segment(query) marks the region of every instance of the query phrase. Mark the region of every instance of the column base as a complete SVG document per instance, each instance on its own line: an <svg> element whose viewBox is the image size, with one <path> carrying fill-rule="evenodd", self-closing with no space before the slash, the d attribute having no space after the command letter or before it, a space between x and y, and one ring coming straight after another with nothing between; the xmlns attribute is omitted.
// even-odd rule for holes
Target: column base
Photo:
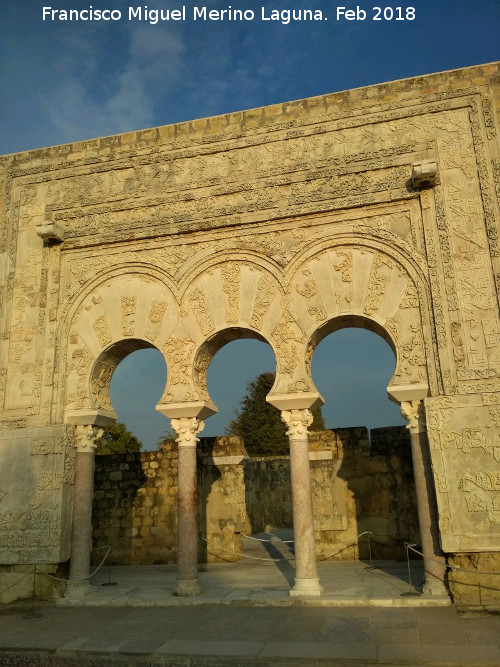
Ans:
<svg viewBox="0 0 500 667"><path fill-rule="evenodd" d="M295 578L295 584L293 588L288 592L291 597L305 596L320 596L323 592L323 588L319 582L319 578L303 579Z"/></svg>
<svg viewBox="0 0 500 667"><path fill-rule="evenodd" d="M427 595L439 597L449 597L449 594L442 580L432 578L428 578L424 581L423 588L423 594Z"/></svg>
<svg viewBox="0 0 500 667"><path fill-rule="evenodd" d="M203 592L199 583L198 579L181 579L183 580L178 580L175 588L173 592L174 595L182 597L187 597L199 595Z"/></svg>
<svg viewBox="0 0 500 667"><path fill-rule="evenodd" d="M85 596L94 591L90 584L89 581L77 582L68 581L64 597L73 598L77 598Z"/></svg>

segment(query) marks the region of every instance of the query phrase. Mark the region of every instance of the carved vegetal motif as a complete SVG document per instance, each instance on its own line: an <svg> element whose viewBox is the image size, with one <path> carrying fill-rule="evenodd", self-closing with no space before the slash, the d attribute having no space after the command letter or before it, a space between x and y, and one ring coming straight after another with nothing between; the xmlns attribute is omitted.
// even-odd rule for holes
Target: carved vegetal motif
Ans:
<svg viewBox="0 0 500 667"><path fill-rule="evenodd" d="M298 348L297 343L302 344L305 340L305 333L288 310L284 310L280 321L273 331L273 337L275 341L275 346L277 354L277 360L281 371L290 376L292 376L298 364Z"/></svg>
<svg viewBox="0 0 500 667"><path fill-rule="evenodd" d="M377 311L381 304L385 291L390 279L391 271L391 263L387 258L379 254L376 254L372 266L369 285L364 307L365 314L372 315Z"/></svg>
<svg viewBox="0 0 500 667"><path fill-rule="evenodd" d="M406 288L403 296L399 304L399 308L416 308L419 306L419 302L418 293L413 283L409 283Z"/></svg>
<svg viewBox="0 0 500 667"><path fill-rule="evenodd" d="M111 335L106 317L103 315L96 319L93 324L94 329L98 337L100 343L103 348L112 341Z"/></svg>
<svg viewBox="0 0 500 667"><path fill-rule="evenodd" d="M311 272L309 269L305 269L301 272L305 279L301 284L297 283L295 287L296 292L302 296L309 298L317 294L317 290L315 282L313 278L311 278Z"/></svg>
<svg viewBox="0 0 500 667"><path fill-rule="evenodd" d="M90 375L90 371L93 360L93 356L87 348L82 345L71 352L71 360L66 369L70 372L74 371L77 377L77 388L75 392L70 394L67 398L67 404L75 409L83 408L86 397L86 390L87 380Z"/></svg>
<svg viewBox="0 0 500 667"><path fill-rule="evenodd" d="M146 330L146 337L148 340L155 341L157 335L164 317L168 308L168 303L164 301L158 301L154 300L151 305L148 318L148 324Z"/></svg>
<svg viewBox="0 0 500 667"><path fill-rule="evenodd" d="M212 359L212 356L200 350L196 358L194 366L194 378L195 384L200 393L203 397L208 398L208 394L206 382L207 372Z"/></svg>
<svg viewBox="0 0 500 667"><path fill-rule="evenodd" d="M256 297L250 322L253 327L261 331L263 324L263 319L269 308L273 300L276 293L275 285L271 281L266 275L261 273L259 279Z"/></svg>
<svg viewBox="0 0 500 667"><path fill-rule="evenodd" d="M63 454L65 442L65 437L57 436L59 437L39 438L34 438L30 444L30 455L34 456L35 455Z"/></svg>
<svg viewBox="0 0 500 667"><path fill-rule="evenodd" d="M493 139L496 135L496 131L494 119L494 114L491 101L489 97L483 97L482 103L484 119L485 124L487 132L488 139Z"/></svg>
<svg viewBox="0 0 500 667"><path fill-rule="evenodd" d="M99 361L94 370L94 374L91 383L91 390L95 405L98 408L113 411L109 393L111 380L115 367L112 365Z"/></svg>
<svg viewBox="0 0 500 667"><path fill-rule="evenodd" d="M292 444L294 440L303 440L308 438L308 427L313 423L313 416L309 409L295 409L288 411L286 410L281 412L281 418L287 428L287 434Z"/></svg>
<svg viewBox="0 0 500 667"><path fill-rule="evenodd" d="M0 429L19 429L24 428L28 425L28 420L24 418L18 419L5 419L0 421Z"/></svg>
<svg viewBox="0 0 500 667"><path fill-rule="evenodd" d="M207 301L205 294L198 288L194 288L189 294L187 298L187 302L194 313L200 327L204 335L207 335L214 330L214 323Z"/></svg>
<svg viewBox="0 0 500 667"><path fill-rule="evenodd" d="M171 419L171 426L178 435L176 441L180 447L185 446L196 446L196 444L199 440L196 436L204 427L204 422L194 417L190 418Z"/></svg>
<svg viewBox="0 0 500 667"><path fill-rule="evenodd" d="M451 322L451 336L453 347L453 353L455 361L458 366L463 366L465 362L465 354L463 340L461 332L461 324L458 322Z"/></svg>
<svg viewBox="0 0 500 667"><path fill-rule="evenodd" d="M168 364L168 374L169 384L175 385L180 384L182 385L189 384L191 379L191 372L192 356L194 351L195 345L194 341L187 337L175 339L169 339L163 348L163 352Z"/></svg>
<svg viewBox="0 0 500 667"><path fill-rule="evenodd" d="M135 322L136 300L135 296L131 297L123 296L121 298L122 322L122 332L123 336L133 336L135 329Z"/></svg>
<svg viewBox="0 0 500 667"><path fill-rule="evenodd" d="M353 249L346 249L344 250L337 250L333 257L333 266L334 270L340 272L342 286L337 291L335 296L340 313L348 310L349 305L352 301L352 284L353 262Z"/></svg>
<svg viewBox="0 0 500 667"><path fill-rule="evenodd" d="M222 287L225 296L226 310L226 320L228 324L236 324L238 321L240 296L239 292L240 282L240 266L234 263L226 263L220 266Z"/></svg>
<svg viewBox="0 0 500 667"><path fill-rule="evenodd" d="M319 306L315 306L308 309L308 313L313 317L314 317L317 323L323 322L327 319L327 315L325 310L323 307Z"/></svg>

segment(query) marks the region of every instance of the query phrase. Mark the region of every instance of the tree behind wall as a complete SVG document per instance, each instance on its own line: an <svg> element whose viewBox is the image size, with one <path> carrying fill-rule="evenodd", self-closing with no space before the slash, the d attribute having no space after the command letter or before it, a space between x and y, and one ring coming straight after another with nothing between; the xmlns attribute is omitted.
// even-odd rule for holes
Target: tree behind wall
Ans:
<svg viewBox="0 0 500 667"><path fill-rule="evenodd" d="M117 422L112 422L105 427L103 434L97 441L96 455L115 454L120 454L137 452L141 450L143 445L126 427L123 423Z"/></svg>
<svg viewBox="0 0 500 667"><path fill-rule="evenodd" d="M281 420L280 411L265 400L274 383L275 374L267 372L260 375L247 385L247 393L241 404L241 408L235 412L235 417L230 423L226 431L226 435L236 435L242 438L250 456L289 455L289 444L285 425ZM311 430L324 430L324 423L321 410L317 409L313 413L314 419Z"/></svg>

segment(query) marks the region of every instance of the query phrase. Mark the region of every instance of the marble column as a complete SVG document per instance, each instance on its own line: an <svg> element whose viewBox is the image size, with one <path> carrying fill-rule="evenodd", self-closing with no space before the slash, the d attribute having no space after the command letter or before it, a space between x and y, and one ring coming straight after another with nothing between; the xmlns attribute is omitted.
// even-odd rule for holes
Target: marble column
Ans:
<svg viewBox="0 0 500 667"><path fill-rule="evenodd" d="M308 428L314 419L309 409L282 410L282 419L288 428L287 433L290 445L290 462L294 539L296 569L295 576L295 585L290 591L290 596L319 596L322 592L317 573L313 518L313 512L309 457Z"/></svg>
<svg viewBox="0 0 500 667"><path fill-rule="evenodd" d="M73 502L71 555L70 562L69 578L65 596L81 596L89 592L90 586L88 581L92 543L92 508L94 485L94 464L96 441L102 434L102 429L92 424L75 426L75 472Z"/></svg>
<svg viewBox="0 0 500 667"><path fill-rule="evenodd" d="M407 427L410 433L413 466L424 566L424 593L432 595L447 595L445 585L446 563L444 555L440 547L437 504L429 445L426 431L423 400L401 401L401 414L408 422Z"/></svg>
<svg viewBox="0 0 500 667"><path fill-rule="evenodd" d="M178 445L178 512L177 545L177 584L173 594L180 596L193 596L202 592L198 581L198 520L196 444L199 440L196 436L204 427L204 422L194 417L171 418L172 427L178 435L176 441Z"/></svg>

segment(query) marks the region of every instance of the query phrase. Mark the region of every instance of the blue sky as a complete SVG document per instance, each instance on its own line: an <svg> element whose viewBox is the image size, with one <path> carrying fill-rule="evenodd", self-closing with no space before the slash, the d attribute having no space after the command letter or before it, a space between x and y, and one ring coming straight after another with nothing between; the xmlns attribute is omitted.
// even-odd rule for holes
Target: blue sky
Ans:
<svg viewBox="0 0 500 667"><path fill-rule="evenodd" d="M196 5L214 9L249 9L255 11L256 19L244 22L191 21L193 2L186 2L187 22L128 22L128 6L153 9L182 8L182 2L137 3L120 0L84 2L72 0L3 0L0 5L0 154L24 150L192 119L496 60L500 58L500 0L442 0L333 2L306 0L276 1L234 0L230 4L211 0ZM393 372L394 358L388 346L373 334L349 330L329 336L319 347L312 362L316 383L328 401L324 412L329 426L366 424L371 427L400 422L398 408L386 400L384 387ZM209 371L209 388L222 414L207 421L206 434L220 433L244 392L245 384L260 371L272 370L270 351L255 341L233 343L219 352ZM144 377L144 390L162 382L158 361L149 350L128 358L114 375L113 395L120 417L129 423L150 448L166 423L150 409L159 396L144 398L151 412L134 417L139 401L122 397L128 380L119 378L129 365L136 376ZM122 11L121 21L70 22L42 20L42 6L58 9L112 9ZM326 21L288 23L260 20L262 5L268 17L273 9L320 9ZM374 5L386 7L416 8L414 21L372 21ZM363 8L368 14L364 21L336 20L336 6ZM351 411L355 400L359 409Z"/></svg>

